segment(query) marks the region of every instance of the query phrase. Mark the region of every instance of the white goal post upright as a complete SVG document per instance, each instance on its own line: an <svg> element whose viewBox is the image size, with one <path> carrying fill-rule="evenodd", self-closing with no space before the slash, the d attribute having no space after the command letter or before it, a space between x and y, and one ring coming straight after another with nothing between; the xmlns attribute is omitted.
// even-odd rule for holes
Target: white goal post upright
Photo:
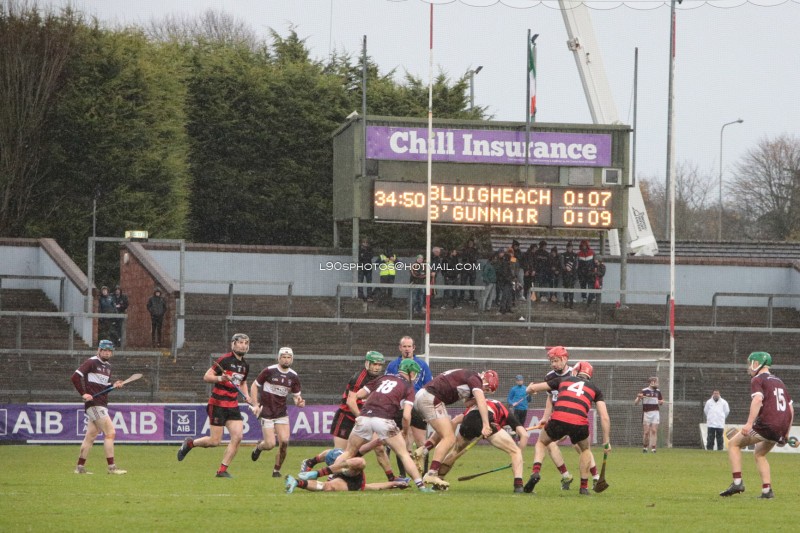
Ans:
<svg viewBox="0 0 800 533"><path fill-rule="evenodd" d="M664 427L659 436L659 442L666 446L671 432L667 398L671 397L672 377L670 350L661 348L633 348L577 347L565 346L569 353L569 365L581 360L589 361L595 368L593 379L603 393L610 414L612 425L612 443L625 446L642 446L642 407L633 403L639 391L648 386L648 379L652 376L658 377L661 391L665 401L661 422ZM500 378L500 386L493 397L505 404L509 389L515 385L515 377L522 374L526 383L542 381L551 368L546 354L549 347L535 346L448 344L430 343L429 362L434 377L445 370L457 368L468 368L478 371L489 369L497 371ZM529 405L529 409L543 409L545 405L545 395L534 395Z"/></svg>

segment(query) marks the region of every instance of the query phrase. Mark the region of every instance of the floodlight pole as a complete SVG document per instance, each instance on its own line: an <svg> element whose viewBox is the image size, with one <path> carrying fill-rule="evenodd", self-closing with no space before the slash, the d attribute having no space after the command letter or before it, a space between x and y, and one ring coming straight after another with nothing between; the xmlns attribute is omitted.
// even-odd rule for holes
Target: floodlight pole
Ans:
<svg viewBox="0 0 800 533"><path fill-rule="evenodd" d="M723 135L725 127L733 124L742 123L744 119L738 118L740 119L723 124L720 130L720 147L719 170L719 199L718 222L718 231L717 240L721 242L722 240L723 203Z"/></svg>

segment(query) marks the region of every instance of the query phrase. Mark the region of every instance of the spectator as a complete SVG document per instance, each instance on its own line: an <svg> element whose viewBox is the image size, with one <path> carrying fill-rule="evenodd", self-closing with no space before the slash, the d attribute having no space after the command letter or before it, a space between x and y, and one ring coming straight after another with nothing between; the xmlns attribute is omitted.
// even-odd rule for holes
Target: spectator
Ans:
<svg viewBox="0 0 800 533"><path fill-rule="evenodd" d="M470 238L467 242L461 253L461 261L463 269L460 274L460 284L466 286L474 286L477 277L478 251L475 246L474 239ZM466 290L462 299L471 304L476 304L475 291Z"/></svg>
<svg viewBox="0 0 800 533"><path fill-rule="evenodd" d="M396 255L388 248L385 253L380 255L380 284L389 284L389 287L383 289L382 297L386 305L388 305L393 294L391 286L394 284L396 275Z"/></svg>
<svg viewBox="0 0 800 533"><path fill-rule="evenodd" d="M507 397L507 401L509 408L513 413L521 425L525 427L527 418L528 404L531 399L530 395L526 392L526 386L524 383L524 375L516 375L516 384L510 389Z"/></svg>
<svg viewBox="0 0 800 533"><path fill-rule="evenodd" d="M146 307L151 317L151 346L157 348L161 346L162 338L162 329L163 321L167 308L166 302L162 295L161 289L156 287L153 294L148 301Z"/></svg>
<svg viewBox="0 0 800 533"><path fill-rule="evenodd" d="M430 262L431 278L431 300L433 301L436 294L434 287L440 278L443 271L443 259L441 255L441 247L435 246L431 249L432 255Z"/></svg>
<svg viewBox="0 0 800 533"><path fill-rule="evenodd" d="M511 309L513 294L513 286L515 279L511 262L513 255L512 249L507 252L501 252L498 261L496 277L497 281L497 290L500 294L500 314L511 313Z"/></svg>
<svg viewBox="0 0 800 533"><path fill-rule="evenodd" d="M557 246L553 246L550 251L550 254L548 258L548 286L551 288L558 288L561 275L561 269L560 256L558 252ZM558 292L550 292L550 300L553 304L558 302Z"/></svg>
<svg viewBox="0 0 800 533"><path fill-rule="evenodd" d="M538 244L537 248L533 253L534 283L536 288L541 289L549 286L549 253L547 249L547 241L541 240ZM546 302L549 294L539 289L537 296L541 300Z"/></svg>
<svg viewBox="0 0 800 533"><path fill-rule="evenodd" d="M98 312L110 314L116 313L113 296L110 294L107 286L102 286L98 300ZM111 339L113 336L113 319L105 318L100 318L98 321L98 337L101 339Z"/></svg>
<svg viewBox="0 0 800 533"><path fill-rule="evenodd" d="M373 252L368 238L364 237L361 242L358 254L358 283L372 283L373 259ZM364 287L358 286L358 297L363 300L372 302L373 287Z"/></svg>
<svg viewBox="0 0 800 533"><path fill-rule="evenodd" d="M523 272L523 298L526 299L530 296L532 301L536 301L536 296L535 292L531 295L531 288L534 284L536 271L534 258L535 254L535 247L532 243L526 252L522 255L521 262L521 268Z"/></svg>
<svg viewBox="0 0 800 533"><path fill-rule="evenodd" d="M423 254L418 254L416 260L410 267L410 284L417 286L412 289L412 313L419 314L423 313L425 296L425 286L427 271Z"/></svg>
<svg viewBox="0 0 800 533"><path fill-rule="evenodd" d="M457 286L460 278L460 258L458 249L452 248L444 262L444 277L446 286ZM461 291L456 289L446 289L443 301L442 309L447 308L447 299L450 298L454 309L461 309Z"/></svg>
<svg viewBox="0 0 800 533"><path fill-rule="evenodd" d="M606 271L606 267L601 256L595 254L592 266L591 277L592 288L598 290L603 288L603 281ZM596 296L600 302L601 300L601 294L589 293L588 297L587 306L591 304Z"/></svg>
<svg viewBox="0 0 800 533"><path fill-rule="evenodd" d="M485 311L489 310L495 298L496 286L497 279L496 272L497 259L498 253L493 253L482 268L482 280L485 285L484 293L481 301L480 310Z"/></svg>
<svg viewBox="0 0 800 533"><path fill-rule="evenodd" d="M573 245L571 241L566 242L566 248L560 259L563 285L564 289L573 289L575 285L576 275L577 256L573 251ZM574 302L574 292L564 292L564 306L568 308L573 308Z"/></svg>
<svg viewBox="0 0 800 533"><path fill-rule="evenodd" d="M577 257L577 265L576 272L580 288L585 290L592 287L594 281L593 276L593 272L594 251L590 248L588 240L581 240ZM583 292L581 294L582 301L585 303L587 299L587 293Z"/></svg>
<svg viewBox="0 0 800 533"><path fill-rule="evenodd" d="M729 414L730 410L728 403L725 399L721 398L720 391L716 389L713 390L711 398L705 403L704 409L704 413L707 423L707 435L706 450L710 451L714 451L714 443L716 439L718 452L723 450L723 435L726 419Z"/></svg>
<svg viewBox="0 0 800 533"><path fill-rule="evenodd" d="M126 314L129 304L127 295L123 294L121 287L116 285L112 296L116 314ZM120 347L122 343L122 333L123 319L113 319L112 324L112 339L117 347Z"/></svg>
<svg viewBox="0 0 800 533"><path fill-rule="evenodd" d="M521 290L523 286L523 281L524 272L522 268L522 260L523 252L521 251L520 244L517 240L513 240L512 243L509 260L512 268L512 272L514 276L512 287L515 295L517 291L513 288L518 286ZM519 299L523 297L520 290Z"/></svg>

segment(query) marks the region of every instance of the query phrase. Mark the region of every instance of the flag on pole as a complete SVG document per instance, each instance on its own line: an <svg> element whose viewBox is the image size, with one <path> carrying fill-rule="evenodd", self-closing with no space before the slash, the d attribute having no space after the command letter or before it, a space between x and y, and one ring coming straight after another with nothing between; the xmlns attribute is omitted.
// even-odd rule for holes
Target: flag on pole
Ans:
<svg viewBox="0 0 800 533"><path fill-rule="evenodd" d="M537 110L536 105L536 45L535 41L538 36L538 33L530 40L528 48L528 66L530 94L530 104L529 113L531 121L535 121L535 115Z"/></svg>

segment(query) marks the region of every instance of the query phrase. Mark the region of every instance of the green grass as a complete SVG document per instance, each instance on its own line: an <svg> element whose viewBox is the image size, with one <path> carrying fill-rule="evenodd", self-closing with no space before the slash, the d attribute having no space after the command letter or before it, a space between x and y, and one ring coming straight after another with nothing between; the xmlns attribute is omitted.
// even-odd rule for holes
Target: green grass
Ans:
<svg viewBox="0 0 800 533"><path fill-rule="evenodd" d="M797 455L770 454L776 500L759 501L760 483L750 454L745 454L744 476L747 492L727 499L717 496L731 481L726 453L694 450L661 450L655 455L642 455L639 449L615 449L609 459L607 474L610 489L584 498L578 495L576 455L565 450L567 463L576 477L572 491L561 492L557 470L547 461L535 495L513 494L510 469L465 482L456 481L456 477L508 464L506 454L481 445L466 455L448 477L453 485L447 493L419 494L415 489L362 493L314 493L298 490L290 496L283 493L283 480L270 477L274 452L264 452L257 464L250 460L251 447L243 447L230 469L234 479L218 479L213 476L223 449L196 449L180 464L175 457L177 446L117 445L117 462L130 472L125 476L106 476L102 448L96 444L87 466L96 474L83 477L72 473L79 446L0 446L0 531L190 531L326 531L530 531L541 527L555 531L709 531L796 530L799 466ZM295 474L300 461L316 452L318 448L291 446L283 472ZM370 458L367 481L382 481L386 478ZM527 481L533 449L525 452Z"/></svg>

